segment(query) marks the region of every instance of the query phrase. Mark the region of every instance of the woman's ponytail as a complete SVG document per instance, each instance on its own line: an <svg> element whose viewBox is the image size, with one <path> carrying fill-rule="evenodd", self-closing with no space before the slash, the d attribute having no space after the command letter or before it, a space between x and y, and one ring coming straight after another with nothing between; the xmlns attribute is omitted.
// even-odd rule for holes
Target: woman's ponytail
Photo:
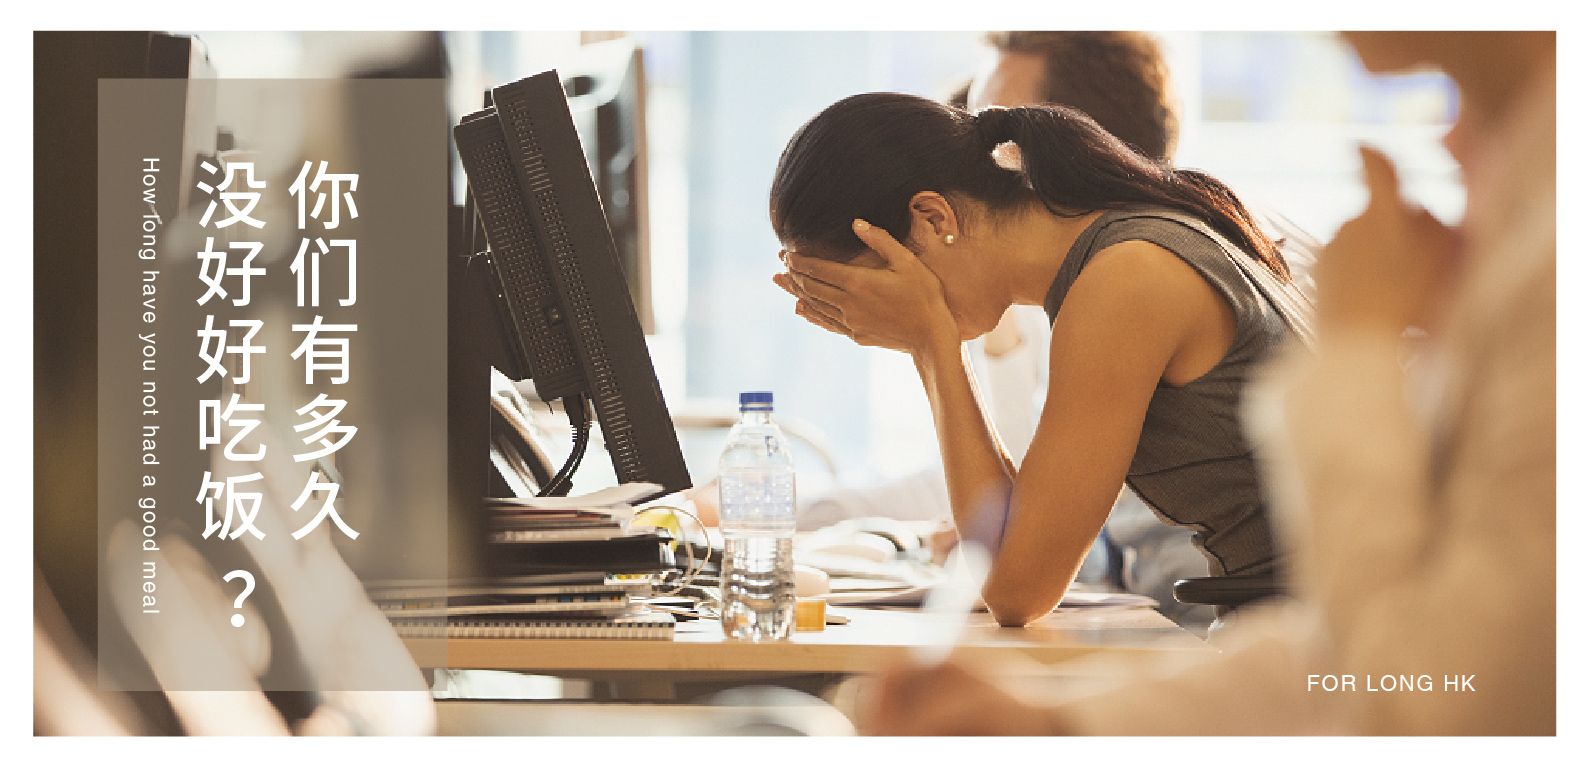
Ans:
<svg viewBox="0 0 1595 769"><path fill-rule="evenodd" d="M770 193L770 220L780 241L841 261L866 248L851 228L855 219L865 218L911 248L909 199L923 190L947 193L955 203L963 195L998 212L1017 210L1035 197L1059 217L1137 203L1164 205L1194 215L1287 281L1288 273L1276 247L1262 233L1235 195L1217 180L1195 171L1179 171L1146 157L1104 130L1080 111L1064 107L990 108L976 114L911 95L874 93L847 97L821 112L794 135L779 160ZM996 147L1011 141L1020 148L1020 169L997 159Z"/></svg>
<svg viewBox="0 0 1595 769"><path fill-rule="evenodd" d="M979 146L986 152L990 152L1001 144L1012 140L1013 120L1013 111L1003 107L989 107L976 114L974 123Z"/></svg>
<svg viewBox="0 0 1595 769"><path fill-rule="evenodd" d="M1233 191L1218 180L1200 171L1177 169L1136 152L1078 111L1064 106L1002 108L988 119L984 110L975 122L982 140L1012 141L1019 147L1025 179L1042 203L1056 215L1064 216L1126 204L1147 203L1168 206L1196 216L1259 261L1283 281L1290 282L1289 272L1276 244L1269 240Z"/></svg>

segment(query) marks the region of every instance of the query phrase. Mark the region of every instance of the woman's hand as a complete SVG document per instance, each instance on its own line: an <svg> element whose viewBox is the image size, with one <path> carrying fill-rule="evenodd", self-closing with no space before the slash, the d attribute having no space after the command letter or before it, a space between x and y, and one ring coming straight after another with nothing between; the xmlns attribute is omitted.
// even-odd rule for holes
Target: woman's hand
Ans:
<svg viewBox="0 0 1595 769"><path fill-rule="evenodd" d="M1427 211L1400 199L1399 180L1388 158L1366 146L1361 151L1369 194L1367 209L1345 224L1326 248L1315 269L1320 333L1327 333L1359 326L1394 335L1412 326L1427 327L1434 322L1448 292L1449 276L1453 271L1456 250L1454 234Z"/></svg>
<svg viewBox="0 0 1595 769"><path fill-rule="evenodd" d="M773 276L776 283L798 299L797 314L816 325L842 335L862 345L893 349L918 355L943 342L960 343L957 325L947 306L940 281L909 251L883 230L859 220L853 225L861 240L886 262L881 268L846 264L784 252L790 271Z"/></svg>

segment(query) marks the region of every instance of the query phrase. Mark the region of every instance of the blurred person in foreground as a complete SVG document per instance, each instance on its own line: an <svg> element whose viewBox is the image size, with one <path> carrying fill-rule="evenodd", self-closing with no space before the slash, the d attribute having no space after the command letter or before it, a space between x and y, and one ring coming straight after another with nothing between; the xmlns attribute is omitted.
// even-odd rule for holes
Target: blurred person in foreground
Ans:
<svg viewBox="0 0 1595 769"><path fill-rule="evenodd" d="M1221 659L1158 672L1138 671L1116 687L1045 703L1011 693L987 671L952 661L928 671L899 664L874 681L864 701L863 728L878 734L1555 734L1555 35L1549 32L1346 33L1368 70L1384 74L1432 63L1456 80L1462 111L1445 144L1459 162L1468 192L1467 210L1456 233L1401 198L1395 170L1381 153L1362 150L1370 198L1366 212L1345 225L1318 263L1318 349L1297 352L1273 368L1253 399L1252 416L1278 496L1279 533L1293 545L1297 602L1243 611ZM1431 331L1417 365L1403 369L1413 326ZM1351 676L1359 691L1325 691L1321 676ZM1384 682L1405 676L1419 684L1414 690L1384 691Z"/></svg>

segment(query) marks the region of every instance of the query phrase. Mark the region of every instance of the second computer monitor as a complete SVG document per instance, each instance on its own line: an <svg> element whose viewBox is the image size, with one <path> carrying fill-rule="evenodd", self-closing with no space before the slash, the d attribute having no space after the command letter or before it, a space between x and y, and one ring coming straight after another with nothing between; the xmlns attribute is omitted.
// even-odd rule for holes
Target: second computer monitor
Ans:
<svg viewBox="0 0 1595 769"><path fill-rule="evenodd" d="M606 218L588 167L558 73L550 71L492 89L492 107L464 117L455 129L455 140L489 245L506 339L520 378L531 378L543 400L561 399L568 412L583 402L590 403L619 482L646 481L659 484L669 493L692 485L658 382Z"/></svg>

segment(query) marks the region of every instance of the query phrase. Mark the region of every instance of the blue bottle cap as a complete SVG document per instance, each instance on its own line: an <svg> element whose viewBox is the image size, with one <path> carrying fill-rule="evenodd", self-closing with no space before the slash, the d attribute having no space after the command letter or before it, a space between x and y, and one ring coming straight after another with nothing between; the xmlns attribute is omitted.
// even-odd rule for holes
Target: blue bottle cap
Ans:
<svg viewBox="0 0 1595 769"><path fill-rule="evenodd" d="M742 408L769 408L773 406L773 392L765 391L741 392L739 401Z"/></svg>

